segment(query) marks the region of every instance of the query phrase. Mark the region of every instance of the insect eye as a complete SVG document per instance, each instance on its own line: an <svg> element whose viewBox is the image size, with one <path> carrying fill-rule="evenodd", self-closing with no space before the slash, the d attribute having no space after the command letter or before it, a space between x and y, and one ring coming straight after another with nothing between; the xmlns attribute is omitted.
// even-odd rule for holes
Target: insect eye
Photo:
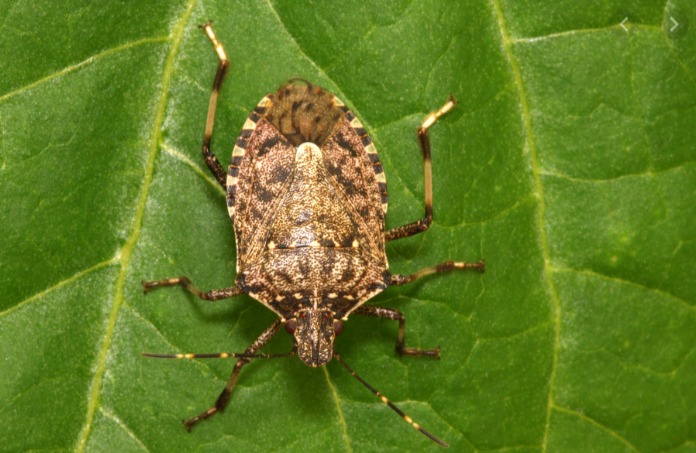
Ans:
<svg viewBox="0 0 696 453"><path fill-rule="evenodd" d="M334 333L335 335L339 335L343 330L343 325L341 321L337 319L335 319L333 323L333 327Z"/></svg>
<svg viewBox="0 0 696 453"><path fill-rule="evenodd" d="M295 331L297 327L297 323L295 319L291 319L286 322L285 326L285 330L290 334L294 334Z"/></svg>
<svg viewBox="0 0 696 453"><path fill-rule="evenodd" d="M305 319L306 317L306 312L301 312L299 316L301 317L299 318Z"/></svg>
<svg viewBox="0 0 696 453"><path fill-rule="evenodd" d="M325 319L328 320L330 319L330 315L327 311L324 316Z"/></svg>

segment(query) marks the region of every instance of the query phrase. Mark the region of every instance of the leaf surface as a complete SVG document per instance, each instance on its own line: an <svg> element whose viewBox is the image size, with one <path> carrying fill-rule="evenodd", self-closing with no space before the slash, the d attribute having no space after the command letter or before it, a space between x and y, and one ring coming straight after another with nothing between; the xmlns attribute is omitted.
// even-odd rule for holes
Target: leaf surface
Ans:
<svg viewBox="0 0 696 453"><path fill-rule="evenodd" d="M432 128L435 221L429 232L388 244L391 272L407 274L445 260L487 260L486 273L438 275L382 293L372 302L405 312L409 347L442 347L442 360L399 358L392 352L398 326L392 321L351 317L335 347L358 373L456 451L696 451L696 202L696 36L691 27L696 9L690 0L557 2L501 0L446 2L337 2L302 5L296 2L191 2L185 3L5 2L0 8L4 32L0 41L0 241L0 413L4 451L391 451L440 449L397 417L336 363L312 370L296 359L259 360L244 368L228 410L186 433L179 421L209 408L223 387L234 364L230 361L171 361L143 359L141 352L242 352L274 319L274 314L247 296L211 305L175 288L143 295L139 281L185 275L205 290L233 285L235 273L234 237L222 192L204 165L199 152L217 56L197 26L210 18L233 63L218 105L213 148L225 165L242 124L259 99L291 77L303 77L334 92L357 114L373 138L385 168L390 194L389 228L416 220L423 212L422 163L415 132L420 122L452 93L461 103ZM283 332L265 348L270 352L286 352L293 343Z"/></svg>

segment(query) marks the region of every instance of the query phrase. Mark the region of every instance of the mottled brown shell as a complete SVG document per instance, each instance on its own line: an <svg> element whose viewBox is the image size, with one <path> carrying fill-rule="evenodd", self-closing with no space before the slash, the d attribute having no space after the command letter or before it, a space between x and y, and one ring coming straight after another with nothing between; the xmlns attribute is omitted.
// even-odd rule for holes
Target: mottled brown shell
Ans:
<svg viewBox="0 0 696 453"><path fill-rule="evenodd" d="M287 320L306 308L329 310L337 318L346 318L351 311L388 286L390 276L384 246L384 218L387 206L386 182L374 145L357 118L332 94L307 82L291 81L276 92L263 98L245 124L234 149L227 182L227 204L234 226L237 245L237 285Z"/></svg>
<svg viewBox="0 0 696 453"><path fill-rule="evenodd" d="M264 117L295 147L306 142L312 142L321 148L330 136L334 128L346 114L334 103L335 96L319 87L305 82L302 84L290 83L282 87L275 93Z"/></svg>

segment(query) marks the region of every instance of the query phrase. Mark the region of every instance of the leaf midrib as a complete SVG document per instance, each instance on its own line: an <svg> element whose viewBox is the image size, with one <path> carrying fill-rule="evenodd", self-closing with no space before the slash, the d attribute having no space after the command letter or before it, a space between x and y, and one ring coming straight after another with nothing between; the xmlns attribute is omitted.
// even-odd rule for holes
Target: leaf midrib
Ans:
<svg viewBox="0 0 696 453"><path fill-rule="evenodd" d="M105 372L107 359L115 331L116 323L123 300L125 282L132 252L139 238L146 205L153 176L156 158L160 143L163 123L168 100L169 88L174 68L174 62L197 0L189 0L186 9L174 26L170 36L171 48L165 60L159 97L150 135L150 143L143 180L139 197L137 202L132 231L121 250L120 257L121 266L115 288L113 304L106 325L102 343L100 347L87 405L87 411L84 424L76 443L75 450L80 453L84 451L92 428L95 412L99 405L102 380Z"/></svg>

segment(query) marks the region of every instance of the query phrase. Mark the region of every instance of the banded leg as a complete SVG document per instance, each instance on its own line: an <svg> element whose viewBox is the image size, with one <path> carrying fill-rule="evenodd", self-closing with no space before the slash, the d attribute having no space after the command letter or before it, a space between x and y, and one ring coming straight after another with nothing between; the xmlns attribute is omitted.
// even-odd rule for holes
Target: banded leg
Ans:
<svg viewBox="0 0 696 453"><path fill-rule="evenodd" d="M188 277L183 276L181 277L171 278L154 281L143 281L142 284L145 293L160 287L177 286L181 286L189 292L205 300L214 301L234 297L244 293L239 287L235 286L204 292L194 285Z"/></svg>
<svg viewBox="0 0 696 453"><path fill-rule="evenodd" d="M433 349L422 349L408 348L404 347L405 337L405 316L399 311L394 309L364 305L356 309L353 314L357 315L368 316L399 321L398 335L395 350L400 355L423 356L438 358L440 357L440 346Z"/></svg>
<svg viewBox="0 0 696 453"><path fill-rule="evenodd" d="M482 273L485 269L485 262L480 259L477 263L447 261L434 266L422 269L410 275L392 274L390 280L390 286L392 285L401 286L412 282L417 279L431 274L447 272L455 270L477 270Z"/></svg>
<svg viewBox="0 0 696 453"><path fill-rule="evenodd" d="M187 430L191 431L192 427L201 421L206 419L218 412L222 412L228 404L236 385L239 374L243 366L250 362L251 358L239 358L223 390L212 407L197 415L184 421L184 425ZM282 325L282 321L278 319L268 328L244 351L243 355L254 355L268 343L277 333ZM286 354L278 355L271 354L264 358L270 358L273 356L286 356ZM261 358L265 355L259 355ZM294 351L289 354L294 354Z"/></svg>
<svg viewBox="0 0 696 453"><path fill-rule="evenodd" d="M210 145L212 137L216 109L219 91L230 64L222 44L216 39L210 21L201 26L201 27L213 45L219 60L219 62L210 97L203 143L202 150L206 164L223 188L226 188L226 173L215 155L210 150Z"/></svg>
<svg viewBox="0 0 696 453"><path fill-rule="evenodd" d="M428 130L439 118L448 112L456 105L457 101L450 95L446 103L435 112L429 114L418 129L417 133L424 160L424 180L425 202L425 217L414 222L385 232L385 241L389 241L414 235L427 230L432 222L433 213L432 184L431 154Z"/></svg>
<svg viewBox="0 0 696 453"><path fill-rule="evenodd" d="M377 390L353 370L341 357L334 349L333 357L354 377L364 386L399 415L405 421L421 433L430 439L443 447L448 448L449 445L425 429L404 412L400 408L390 401L387 397Z"/></svg>

